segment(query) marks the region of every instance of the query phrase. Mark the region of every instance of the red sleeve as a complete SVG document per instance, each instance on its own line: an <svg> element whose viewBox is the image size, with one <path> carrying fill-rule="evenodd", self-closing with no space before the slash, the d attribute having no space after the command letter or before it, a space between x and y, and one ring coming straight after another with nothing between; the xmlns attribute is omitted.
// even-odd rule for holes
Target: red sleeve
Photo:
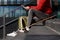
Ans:
<svg viewBox="0 0 60 40"><path fill-rule="evenodd" d="M29 6L33 9L37 9L40 10L45 2L47 0L37 0L37 6L32 7L34 6Z"/></svg>
<svg viewBox="0 0 60 40"><path fill-rule="evenodd" d="M50 8L49 7L45 13L50 15L51 13L52 15L52 9Z"/></svg>

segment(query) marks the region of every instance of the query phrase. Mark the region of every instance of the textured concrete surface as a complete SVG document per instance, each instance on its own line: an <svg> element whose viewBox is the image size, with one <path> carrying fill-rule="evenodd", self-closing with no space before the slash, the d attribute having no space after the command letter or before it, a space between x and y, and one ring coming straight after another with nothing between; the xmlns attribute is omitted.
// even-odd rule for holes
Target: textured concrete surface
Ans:
<svg viewBox="0 0 60 40"><path fill-rule="evenodd" d="M15 37L5 37L7 38L2 40L6 40L60 40L60 36L54 32L49 29L45 28L47 27L41 26L32 26L32 27L29 32L25 33L22 33L18 32L18 35ZM1 40L3 39L0 39Z"/></svg>

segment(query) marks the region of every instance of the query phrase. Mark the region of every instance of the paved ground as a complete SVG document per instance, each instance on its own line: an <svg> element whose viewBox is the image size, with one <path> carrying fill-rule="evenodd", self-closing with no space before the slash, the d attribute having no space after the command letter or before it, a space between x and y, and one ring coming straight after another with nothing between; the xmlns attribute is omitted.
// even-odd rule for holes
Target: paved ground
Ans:
<svg viewBox="0 0 60 40"><path fill-rule="evenodd" d="M15 37L5 37L7 38L3 40L60 40L60 36L56 33L53 31L49 29L44 26L32 26L31 30L27 33L19 33L18 31L18 35ZM1 38L0 40L2 40Z"/></svg>

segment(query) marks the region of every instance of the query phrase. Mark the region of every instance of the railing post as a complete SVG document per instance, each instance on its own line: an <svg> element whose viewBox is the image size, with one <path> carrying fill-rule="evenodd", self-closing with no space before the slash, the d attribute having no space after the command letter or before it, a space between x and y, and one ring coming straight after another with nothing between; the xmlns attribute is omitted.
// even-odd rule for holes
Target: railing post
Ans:
<svg viewBox="0 0 60 40"><path fill-rule="evenodd" d="M3 39L5 39L5 14L3 17Z"/></svg>
<svg viewBox="0 0 60 40"><path fill-rule="evenodd" d="M3 39L5 39L5 12L3 15ZM3 13L4 11L4 6L3 8Z"/></svg>

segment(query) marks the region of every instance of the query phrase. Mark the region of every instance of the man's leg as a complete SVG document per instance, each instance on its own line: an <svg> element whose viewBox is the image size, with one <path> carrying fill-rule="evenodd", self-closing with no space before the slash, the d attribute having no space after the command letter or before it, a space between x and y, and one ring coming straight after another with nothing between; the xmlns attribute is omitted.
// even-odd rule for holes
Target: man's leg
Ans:
<svg viewBox="0 0 60 40"><path fill-rule="evenodd" d="M33 15L36 15L38 19L39 18L39 20L47 17L47 16L45 13L36 10L33 10L31 9L28 11L27 27L30 27L30 25L33 17ZM28 29L28 28L27 29Z"/></svg>
<svg viewBox="0 0 60 40"><path fill-rule="evenodd" d="M32 10L31 8L28 12L27 24L26 29L28 32L29 30L29 28L32 20L33 14Z"/></svg>
<svg viewBox="0 0 60 40"><path fill-rule="evenodd" d="M45 17L46 15L45 14L41 12L36 10L30 9L28 12L27 24L28 28L29 27L32 21L33 16L36 15L38 19L39 18L40 19Z"/></svg>
<svg viewBox="0 0 60 40"><path fill-rule="evenodd" d="M32 20L33 14L32 9L31 8L28 12L27 24L28 28L30 25Z"/></svg>
<svg viewBox="0 0 60 40"><path fill-rule="evenodd" d="M38 20L46 18L47 17L46 13L40 12L42 11L34 10L34 14L40 19Z"/></svg>
<svg viewBox="0 0 60 40"><path fill-rule="evenodd" d="M45 15L47 14L40 11L34 10L35 12L35 14L38 18L37 22L38 21L40 21L38 20L44 19L48 17L48 15ZM42 24L45 25L45 21L43 21Z"/></svg>

